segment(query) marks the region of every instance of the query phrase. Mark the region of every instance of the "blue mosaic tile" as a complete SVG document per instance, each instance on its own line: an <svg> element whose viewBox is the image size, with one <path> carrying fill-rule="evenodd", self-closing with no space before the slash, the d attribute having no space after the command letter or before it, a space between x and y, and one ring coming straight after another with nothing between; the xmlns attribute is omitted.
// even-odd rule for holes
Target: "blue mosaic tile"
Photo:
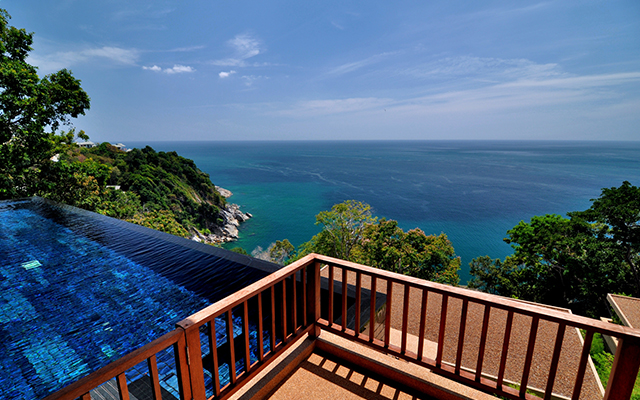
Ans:
<svg viewBox="0 0 640 400"><path fill-rule="evenodd" d="M21 399L29 400L41 398L170 331L178 321L216 300L215 296L203 296L208 292L194 284L194 280L209 282L214 278L202 278L217 272L215 265L224 266L215 259L196 251L192 257L195 263L207 261L206 275L199 274L183 285L175 282L181 273L171 266L159 271L145 264L143 247L137 247L129 252L114 249L91 237L103 234L110 240L119 234L117 230L108 234L90 227L91 218L79 219L76 224L88 224L86 236L62 223L71 218L59 210L54 218L49 211L36 210L27 202L0 202L0 391L6 400ZM173 352L169 349L157 355L162 387L179 397ZM253 272L241 265L238 269L238 287L226 285L222 288L212 288L219 297L267 274L263 271ZM148 373L144 362L126 374L131 382ZM216 323L218 345L226 342L225 326L222 320ZM241 334L241 319L234 315L234 336ZM184 249L180 248L179 262L183 264ZM163 255L152 260L157 264L165 260ZM228 268L220 272L233 278ZM152 247L156 245L150 237L140 241L150 241ZM242 359L236 367L244 368Z"/></svg>

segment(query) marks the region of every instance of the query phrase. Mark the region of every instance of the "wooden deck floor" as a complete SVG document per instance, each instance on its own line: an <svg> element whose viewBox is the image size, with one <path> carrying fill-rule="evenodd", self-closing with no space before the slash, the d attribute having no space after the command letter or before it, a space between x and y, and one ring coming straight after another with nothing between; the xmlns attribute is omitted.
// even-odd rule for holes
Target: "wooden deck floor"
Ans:
<svg viewBox="0 0 640 400"><path fill-rule="evenodd" d="M293 372L268 398L272 400L285 400L297 398L312 399L323 399L332 400L336 399L355 400L361 399L374 400L396 400L434 399L416 391L370 373L343 360L339 360L329 355L316 351L298 366Z"/></svg>

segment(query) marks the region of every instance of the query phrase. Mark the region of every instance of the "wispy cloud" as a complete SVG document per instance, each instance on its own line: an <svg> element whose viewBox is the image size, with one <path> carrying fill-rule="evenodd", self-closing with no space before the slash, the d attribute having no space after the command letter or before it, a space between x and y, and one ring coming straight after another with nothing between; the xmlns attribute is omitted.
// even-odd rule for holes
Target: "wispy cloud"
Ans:
<svg viewBox="0 0 640 400"><path fill-rule="evenodd" d="M248 34L241 34L236 36L227 42L227 45L233 49L233 54L231 57L212 61L211 64L218 66L231 66L242 67L247 65L246 60L256 56L263 51L260 41Z"/></svg>
<svg viewBox="0 0 640 400"><path fill-rule="evenodd" d="M202 45L198 45L196 46L192 46L175 48L167 50L164 50L164 52L190 52L200 50L205 48L207 46Z"/></svg>
<svg viewBox="0 0 640 400"><path fill-rule="evenodd" d="M385 111L394 115L415 116L454 114L463 116L478 113L496 113L509 112L519 109L525 110L540 109L556 110L566 107L581 110L589 110L593 108L587 104L608 104L609 109L621 112L630 110L630 105L638 102L625 96L621 87L640 84L640 72L576 76L548 76L533 78L512 79L506 82L491 83L479 88L473 88L445 91L424 96L405 98L361 98L313 100L300 102L276 111L270 111L269 114L298 118L349 113L376 112Z"/></svg>
<svg viewBox="0 0 640 400"><path fill-rule="evenodd" d="M176 64L171 68L166 68L164 69L156 65L150 67L146 66L141 67L145 70L148 70L156 72L162 72L167 74L171 74L190 73L195 72L195 69L190 66L187 66Z"/></svg>
<svg viewBox="0 0 640 400"><path fill-rule="evenodd" d="M259 75L260 76L252 75L243 75L242 78L244 82L245 86L249 87L253 86L253 84L259 80L265 79L269 79L270 78L265 76Z"/></svg>
<svg viewBox="0 0 640 400"><path fill-rule="evenodd" d="M333 75L341 75L352 72L364 67L380 62L397 53L398 52L387 52L375 55L362 60L346 63L334 68L328 72Z"/></svg>
<svg viewBox="0 0 640 400"><path fill-rule="evenodd" d="M350 98L346 99L336 99L316 100L304 101L296 103L293 107L274 112L275 114L284 116L305 117L317 116L353 112L357 112L374 109L383 109L394 102L392 99L372 98Z"/></svg>
<svg viewBox="0 0 640 400"><path fill-rule="evenodd" d="M508 59L465 56L442 58L432 62L416 66L402 70L402 73L415 77L424 78L457 78L467 76L476 79L496 80L500 81L524 78L539 78L562 75L563 73L559 66L553 63L543 64L539 64L526 59Z"/></svg>
<svg viewBox="0 0 640 400"><path fill-rule="evenodd" d="M54 52L46 55L30 54L29 61L40 68L40 70L46 73L64 68L69 68L79 64L97 61L106 61L117 64L130 66L136 64L141 53L135 49L128 49L116 47L104 46L105 47L88 48L76 51L58 52Z"/></svg>
<svg viewBox="0 0 640 400"><path fill-rule="evenodd" d="M236 73L236 71L235 70L231 70L227 72L223 72L225 71L219 73L219 77L225 79L223 78L227 78L231 75Z"/></svg>

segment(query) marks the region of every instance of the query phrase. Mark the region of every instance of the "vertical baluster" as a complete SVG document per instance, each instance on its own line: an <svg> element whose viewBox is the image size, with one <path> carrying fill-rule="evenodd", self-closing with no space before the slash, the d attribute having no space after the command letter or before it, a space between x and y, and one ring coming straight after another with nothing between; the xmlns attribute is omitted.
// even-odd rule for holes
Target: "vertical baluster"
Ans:
<svg viewBox="0 0 640 400"><path fill-rule="evenodd" d="M235 385L237 379L236 362L235 356L234 331L233 317L231 308L227 313L227 334L228 336L227 340L229 345L230 353L230 359L229 363L231 383L233 385Z"/></svg>
<svg viewBox="0 0 640 400"><path fill-rule="evenodd" d="M282 305L281 309L282 317L282 324L283 340L283 344L286 342L288 333L287 332L287 312L286 289L286 279L285 277L282 281Z"/></svg>
<svg viewBox="0 0 640 400"><path fill-rule="evenodd" d="M464 340L466 325L467 314L468 308L468 299L464 298L463 301L461 313L460 325L458 337L458 343L455 368L455 373L459 376L462 362L462 356L464 345Z"/></svg>
<svg viewBox="0 0 640 400"><path fill-rule="evenodd" d="M159 380L159 376L157 364L157 360L156 355L152 355L151 357L147 359L147 363L150 377L151 381L152 393L154 400L162 400L160 387Z"/></svg>
<svg viewBox="0 0 640 400"><path fill-rule="evenodd" d="M329 328L333 325L334 320L333 315L334 286L334 267L331 265L329 265L329 288L328 293L329 297L328 298L328 316Z"/></svg>
<svg viewBox="0 0 640 400"><path fill-rule="evenodd" d="M520 397L524 397L527 387L530 370L536 339L539 321L539 317L533 316L532 322L531 329L528 342L528 347L523 370L523 375L520 386Z"/></svg>
<svg viewBox="0 0 640 400"><path fill-rule="evenodd" d="M275 284L270 287L271 305L271 344L271 349L270 347L271 352L275 351L276 341L276 328L275 297Z"/></svg>
<svg viewBox="0 0 640 400"><path fill-rule="evenodd" d="M210 337L209 346L209 350L212 357L212 369L211 373L213 374L214 381L213 383L215 396L219 396L221 388L220 382L219 371L219 365L217 343L217 337L215 323L216 319L214 317L209 324L209 331Z"/></svg>
<svg viewBox="0 0 640 400"><path fill-rule="evenodd" d="M594 330L587 330L585 335L583 348L579 365L577 372L576 379L572 396L572 400L579 400L583 382L588 361L590 353L591 346L594 334Z"/></svg>
<svg viewBox="0 0 640 400"><path fill-rule="evenodd" d="M117 378L117 383L120 399L121 400L130 400L129 392L128 389L126 381L126 377L124 373L117 375L116 380Z"/></svg>
<svg viewBox="0 0 640 400"><path fill-rule="evenodd" d="M408 332L409 297L410 293L410 286L404 285L403 312L402 332L401 349L401 353L404 354L406 353L407 342Z"/></svg>
<svg viewBox="0 0 640 400"><path fill-rule="evenodd" d="M292 276L292 285L293 283L292 292L292 305L293 321L292 332L294 335L297 331L298 324L297 323L297 301L298 303L297 294L297 272L294 272Z"/></svg>
<svg viewBox="0 0 640 400"><path fill-rule="evenodd" d="M509 346L513 320L514 312L509 309L507 317L503 342L501 357L497 382L497 386L500 390L502 387L508 354L508 350Z"/></svg>
<svg viewBox="0 0 640 400"><path fill-rule="evenodd" d="M342 332L346 331L347 323L347 270L343 266L342 271Z"/></svg>
<svg viewBox="0 0 640 400"><path fill-rule="evenodd" d="M249 322L248 300L243 301L243 330L245 354L244 353L245 361L245 370L247 374L250 372L251 368L250 350L250 346L249 335L250 337Z"/></svg>
<svg viewBox="0 0 640 400"><path fill-rule="evenodd" d="M81 400L92 400L91 395L90 393L86 393L81 396Z"/></svg>
<svg viewBox="0 0 640 400"><path fill-rule="evenodd" d="M419 361L423 361L424 351L424 345L426 325L426 316L427 310L428 292L426 288L422 288L422 298L420 316L420 328L418 342L418 352L417 356Z"/></svg>
<svg viewBox="0 0 640 400"><path fill-rule="evenodd" d="M436 367L441 369L443 354L444 340L446 324L447 313L448 301L448 296L442 293L442 298L441 311L439 332L438 339L438 347L436 359Z"/></svg>
<svg viewBox="0 0 640 400"><path fill-rule="evenodd" d="M257 293L258 309L258 360L261 362L264 358L264 335L263 328L264 330L263 323L263 307L262 296L263 292Z"/></svg>
<svg viewBox="0 0 640 400"><path fill-rule="evenodd" d="M361 278L361 272L357 270L356 275L356 289L355 320L354 333L356 338L358 338L360 334L361 318L361 291L362 287Z"/></svg>
<svg viewBox="0 0 640 400"><path fill-rule="evenodd" d="M480 382L481 378L484 356L486 344L490 313L491 307L487 304L485 304L484 316L483 321L481 337L478 355L476 370L476 376L475 378L476 382Z"/></svg>
<svg viewBox="0 0 640 400"><path fill-rule="evenodd" d="M544 400L549 400L551 399L557 368L553 368L558 365L558 361L560 356L566 325L565 323L559 323L558 328L554 350L552 358L550 372L548 377Z"/></svg>
<svg viewBox="0 0 640 400"><path fill-rule="evenodd" d="M373 343L375 332L376 307L376 284L377 284L375 276L371 275L370 303L371 303L370 307L369 336L369 341Z"/></svg>
<svg viewBox="0 0 640 400"><path fill-rule="evenodd" d="M303 315L302 324L305 328L306 327L308 323L307 298L307 267L305 267L301 269L301 280L303 292L302 300L303 302Z"/></svg>
<svg viewBox="0 0 640 400"><path fill-rule="evenodd" d="M386 304L385 327L385 335L384 344L385 348L388 348L390 341L391 318L392 306L392 281L387 279L387 291Z"/></svg>

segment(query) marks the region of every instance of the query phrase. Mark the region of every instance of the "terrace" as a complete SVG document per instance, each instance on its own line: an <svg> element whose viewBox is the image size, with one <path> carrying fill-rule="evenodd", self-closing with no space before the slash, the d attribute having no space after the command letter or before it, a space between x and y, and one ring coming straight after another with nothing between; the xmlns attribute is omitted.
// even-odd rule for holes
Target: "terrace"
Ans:
<svg viewBox="0 0 640 400"><path fill-rule="evenodd" d="M158 366L160 355L170 351L175 361L175 381L181 399L316 398L412 398L473 399L492 398L489 393L510 399L592 399L630 399L640 364L640 330L574 315L566 311L434 283L328 257L312 254L252 284L179 322L174 330L44 399L95 399L112 392L122 400L135 399L129 394L132 383L126 374L133 368L145 368L149 399L168 399ZM602 389L588 356L594 333L616 337L618 345L606 393Z"/></svg>

